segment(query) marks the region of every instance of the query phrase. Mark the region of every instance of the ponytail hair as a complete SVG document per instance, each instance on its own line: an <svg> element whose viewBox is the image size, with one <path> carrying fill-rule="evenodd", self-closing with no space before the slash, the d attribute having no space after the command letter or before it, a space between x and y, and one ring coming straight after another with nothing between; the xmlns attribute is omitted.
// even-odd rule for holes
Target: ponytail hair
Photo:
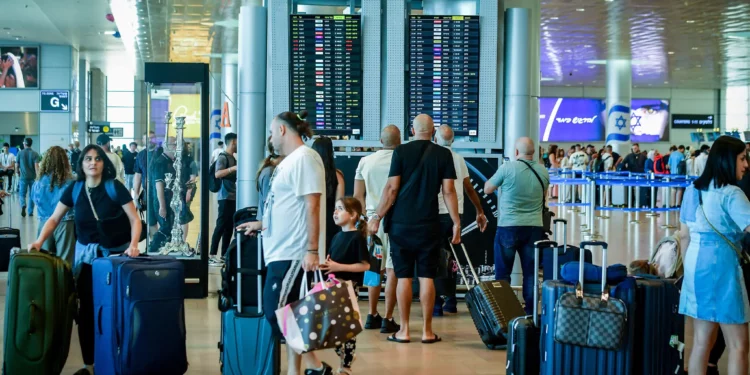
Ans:
<svg viewBox="0 0 750 375"><path fill-rule="evenodd" d="M313 136L313 132L309 123L304 119L307 117L308 113L305 109L298 114L291 112L282 112L276 117L285 124L289 128L295 131L304 140L310 140Z"/></svg>
<svg viewBox="0 0 750 375"><path fill-rule="evenodd" d="M337 200L341 202L345 210L350 214L356 217L356 223L355 225L358 232L365 238L367 237L367 223L363 213L362 203L357 199L353 197L343 197Z"/></svg>

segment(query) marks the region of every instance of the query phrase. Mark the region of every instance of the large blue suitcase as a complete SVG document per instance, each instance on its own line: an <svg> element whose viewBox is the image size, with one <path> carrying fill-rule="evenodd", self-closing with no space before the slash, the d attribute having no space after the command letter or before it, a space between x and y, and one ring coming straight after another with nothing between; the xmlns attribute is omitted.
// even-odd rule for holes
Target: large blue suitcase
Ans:
<svg viewBox="0 0 750 375"><path fill-rule="evenodd" d="M673 279L666 279L644 276L644 278L637 278L637 304L634 319L635 331L634 340L639 345L634 349L633 362L635 363L634 374L665 374L682 373L683 361L680 344L684 342L685 336L684 330L685 324L684 316L678 313L680 293Z"/></svg>
<svg viewBox="0 0 750 375"><path fill-rule="evenodd" d="M280 339L274 335L271 325L264 316L262 298L264 265L263 261L261 235L256 235L257 241L247 241L243 233L239 231L235 235L236 253L231 257L231 261L236 262L236 266L226 267L236 271L236 275L225 272L225 277L231 277L235 280L225 280L226 289L223 293L228 305L222 315L222 330L219 345L222 375L278 375L280 371ZM254 207L238 211L235 215L235 223L238 223L238 219ZM230 283L237 286L230 288ZM248 287L252 290L245 291Z"/></svg>
<svg viewBox="0 0 750 375"><path fill-rule="evenodd" d="M633 374L633 355L634 319L636 300L636 280L628 276L626 280L615 286L611 291L611 296L622 300L627 306L627 319L623 341L621 349L616 351L599 349L558 343L554 339L555 323L555 304L562 294L575 291L575 285L555 280L544 281L542 289L541 340L541 374L546 375L628 375ZM601 294L601 284L584 284L584 293ZM607 245L602 242L583 242L580 247L582 251L589 246ZM606 248L603 247L603 267L606 267Z"/></svg>
<svg viewBox="0 0 750 375"><path fill-rule="evenodd" d="M184 302L184 269L181 262L172 257L164 256L143 256L135 258L121 256L95 259L93 263L93 282L95 329L95 362L97 375L183 375L187 370L186 336Z"/></svg>

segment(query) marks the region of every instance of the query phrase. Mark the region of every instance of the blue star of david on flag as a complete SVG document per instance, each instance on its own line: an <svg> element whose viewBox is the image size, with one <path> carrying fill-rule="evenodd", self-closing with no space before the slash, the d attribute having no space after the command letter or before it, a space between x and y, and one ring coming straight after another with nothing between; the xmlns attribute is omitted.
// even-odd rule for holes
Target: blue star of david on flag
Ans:
<svg viewBox="0 0 750 375"><path fill-rule="evenodd" d="M621 130L626 126L626 122L623 116L620 116L620 117L616 119L616 127Z"/></svg>
<svg viewBox="0 0 750 375"><path fill-rule="evenodd" d="M641 120L642 116L637 116L633 114L631 114L631 130L641 126Z"/></svg>

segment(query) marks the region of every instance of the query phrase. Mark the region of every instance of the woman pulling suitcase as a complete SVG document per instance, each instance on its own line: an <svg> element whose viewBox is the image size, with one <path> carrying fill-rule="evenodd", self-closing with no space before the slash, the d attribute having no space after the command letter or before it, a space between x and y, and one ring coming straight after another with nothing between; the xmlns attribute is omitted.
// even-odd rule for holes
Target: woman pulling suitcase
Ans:
<svg viewBox="0 0 750 375"><path fill-rule="evenodd" d="M96 257L107 256L112 253L123 253L131 257L137 257L139 253L138 245L142 228L141 223L127 188L116 180L116 169L105 153L99 146L89 145L82 152L83 157L79 158L76 169L78 181L65 189L52 215L44 226L37 240L29 245L29 251L41 248L43 243L51 236L71 208L75 208L75 225L77 238L73 268L80 304L78 320L78 331L82 354L85 367L78 371L74 375L93 375L94 359L94 323L92 263ZM119 229L130 228L129 232ZM124 224L129 221L129 226Z"/></svg>

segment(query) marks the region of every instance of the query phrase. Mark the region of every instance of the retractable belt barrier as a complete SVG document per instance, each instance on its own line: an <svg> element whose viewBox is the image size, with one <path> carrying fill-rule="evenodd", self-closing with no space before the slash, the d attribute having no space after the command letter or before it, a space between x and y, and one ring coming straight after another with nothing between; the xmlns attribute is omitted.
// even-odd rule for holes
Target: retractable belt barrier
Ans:
<svg viewBox="0 0 750 375"><path fill-rule="evenodd" d="M581 225L581 233L588 233L593 240L599 237L595 230L595 224L594 219L596 211L608 212L613 211L619 211L631 213L646 212L646 216L659 216L660 211L666 214L664 228L675 228L670 223L670 212L679 210L679 207L671 207L670 200L671 196L670 191L675 188L684 188L693 183L695 177L680 175L659 175L651 173L616 172L606 172L598 173L561 169L549 169L550 185L558 185L558 202L550 202L549 206L559 208L572 207L574 211L586 216L586 220ZM625 190L625 201L623 205L617 206L612 205L611 191L613 186L622 186ZM641 202L640 189L650 189L650 202ZM662 207L656 207L656 188L662 188ZM610 218L601 213L597 218L606 219ZM629 221L634 224L640 222L636 219ZM598 202L596 198L597 190L600 198Z"/></svg>

